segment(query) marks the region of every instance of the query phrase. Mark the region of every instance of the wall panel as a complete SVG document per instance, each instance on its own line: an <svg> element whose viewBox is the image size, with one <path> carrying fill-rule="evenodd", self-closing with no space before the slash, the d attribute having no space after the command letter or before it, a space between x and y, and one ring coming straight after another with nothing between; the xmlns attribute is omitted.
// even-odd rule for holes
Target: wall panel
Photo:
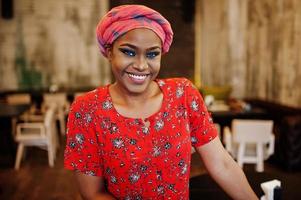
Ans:
<svg viewBox="0 0 301 200"><path fill-rule="evenodd" d="M202 39L202 80L204 85L231 85L233 89L232 96L240 98L247 97L265 99L297 107L301 107L301 64L300 60L301 54L301 44L300 40L301 26L301 1L295 0L220 0L222 1L201 0L204 7L202 15L203 20L201 25L203 30Z"/></svg>
<svg viewBox="0 0 301 200"><path fill-rule="evenodd" d="M92 0L88 1L82 0L68 0L64 1L54 0L50 1L46 0L14 0L14 17L8 20L1 18L0 23L0 90L28 89L48 87L55 84L61 87L75 88L82 87L92 87L106 83L110 80L110 71L108 66L99 52L95 36L95 28L97 23L101 17L108 8L107 1Z"/></svg>

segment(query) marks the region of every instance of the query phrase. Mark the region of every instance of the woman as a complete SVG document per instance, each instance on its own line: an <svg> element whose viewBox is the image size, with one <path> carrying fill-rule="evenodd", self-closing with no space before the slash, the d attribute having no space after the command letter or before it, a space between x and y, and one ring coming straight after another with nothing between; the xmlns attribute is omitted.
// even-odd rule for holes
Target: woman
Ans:
<svg viewBox="0 0 301 200"><path fill-rule="evenodd" d="M80 192L84 199L189 199L189 177L191 144L201 156L209 173L218 184L234 199L257 199L242 171L224 149L219 139L215 128L198 91L187 79L181 78L160 80L156 79L160 69L161 56L168 51L172 41L173 33L169 22L157 12L147 7L138 5L125 5L114 8L104 16L97 26L97 37L102 54L109 60L116 82L99 88L76 99L72 106L69 116L68 124L67 143L65 153L65 167L75 171Z"/></svg>

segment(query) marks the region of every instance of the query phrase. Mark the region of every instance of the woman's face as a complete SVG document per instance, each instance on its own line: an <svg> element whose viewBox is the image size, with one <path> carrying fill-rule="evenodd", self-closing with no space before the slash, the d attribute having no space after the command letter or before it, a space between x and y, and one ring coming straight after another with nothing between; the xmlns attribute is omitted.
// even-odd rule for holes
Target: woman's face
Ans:
<svg viewBox="0 0 301 200"><path fill-rule="evenodd" d="M144 92L148 89L151 82L156 78L158 74L160 69L161 57L161 51L162 47L160 38L152 31L148 29L144 28L138 28L130 31L116 40L113 45L108 51L108 58L111 64L112 70L116 80L116 85L122 89L126 92L133 94L139 94Z"/></svg>

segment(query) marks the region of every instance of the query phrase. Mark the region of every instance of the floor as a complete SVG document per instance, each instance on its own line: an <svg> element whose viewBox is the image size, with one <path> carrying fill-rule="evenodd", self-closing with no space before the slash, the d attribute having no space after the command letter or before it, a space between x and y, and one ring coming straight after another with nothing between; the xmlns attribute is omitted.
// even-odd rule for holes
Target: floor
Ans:
<svg viewBox="0 0 301 200"><path fill-rule="evenodd" d="M19 171L15 171L14 169L0 166L0 199L7 200L21 200L19 199L30 200L40 199L47 200L74 200L81 199L76 187L74 178L71 172L63 169L63 148L60 149L54 168L49 168L47 161L47 152L40 149L34 148L28 148L26 156L26 160L22 163ZM206 176L206 172L197 154L193 154L192 159L191 172L192 182L195 183L196 181L203 182L205 188L209 186L210 190L204 190L196 191L195 195L190 199L201 199L200 192L204 194L208 193L209 196L205 199L226 199L225 195L213 198L212 195L216 191L210 188L212 183L206 183L212 181L207 177L199 179L200 175ZM293 173L286 172L279 169L268 163L265 163L265 171L276 175L274 176L282 178L285 184L286 178L290 183L290 187L286 187L286 192L290 194L290 199L301 199L301 191L296 192L301 184L301 172ZM254 172L254 165L248 165L244 168L246 172ZM248 181L252 182L252 178Z"/></svg>
<svg viewBox="0 0 301 200"><path fill-rule="evenodd" d="M7 200L22 200L20 199L29 200L41 199L46 200L79 200L81 199L76 187L74 178L71 172L64 169L63 166L63 152L61 148L57 159L53 168L48 167L48 163L47 154L44 150L36 148L28 148L26 155L26 160L21 163L20 171L16 171L12 168L8 168L0 169L0 199Z"/></svg>

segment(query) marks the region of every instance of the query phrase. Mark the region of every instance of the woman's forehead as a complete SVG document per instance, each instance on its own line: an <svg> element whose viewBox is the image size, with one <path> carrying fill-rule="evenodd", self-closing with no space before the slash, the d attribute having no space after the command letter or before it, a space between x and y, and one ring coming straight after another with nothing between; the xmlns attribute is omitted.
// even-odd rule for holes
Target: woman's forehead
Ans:
<svg viewBox="0 0 301 200"><path fill-rule="evenodd" d="M151 30L146 28L138 28L130 31L119 37L114 43L114 44L121 45L125 45L129 44L138 48L148 48L157 47L161 48L162 47L162 43L161 40L157 34Z"/></svg>

